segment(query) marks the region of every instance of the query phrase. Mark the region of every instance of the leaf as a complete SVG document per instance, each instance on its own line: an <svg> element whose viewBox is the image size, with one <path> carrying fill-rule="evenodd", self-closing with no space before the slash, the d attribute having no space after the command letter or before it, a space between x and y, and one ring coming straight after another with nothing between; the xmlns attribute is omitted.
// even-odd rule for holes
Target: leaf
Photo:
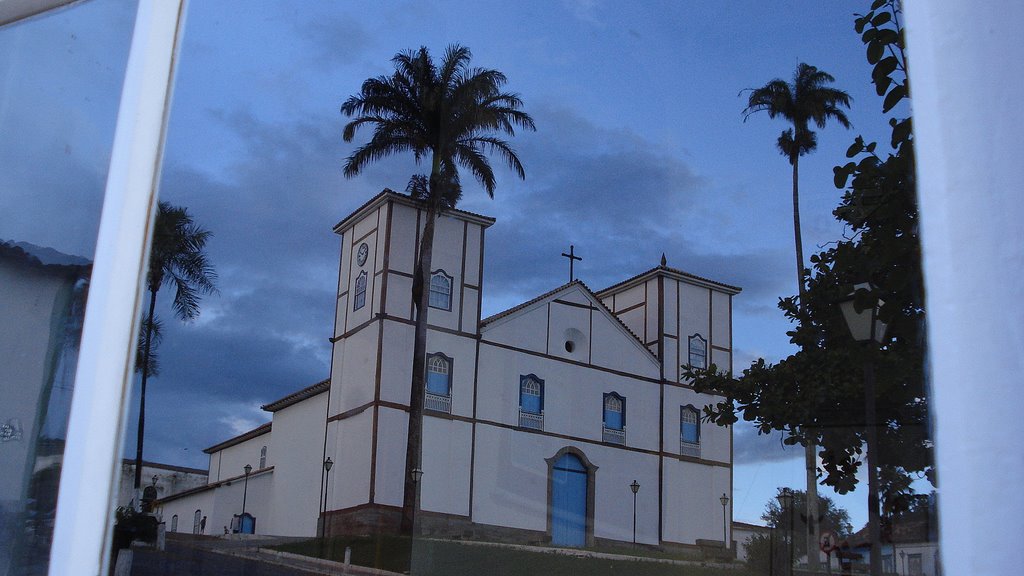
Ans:
<svg viewBox="0 0 1024 576"><path fill-rule="evenodd" d="M884 45L880 42L876 40L868 42L866 53L867 51L867 57L869 64L877 64L884 54Z"/></svg>
<svg viewBox="0 0 1024 576"><path fill-rule="evenodd" d="M876 142L872 142L866 146L865 149L868 153L873 153L876 147Z"/></svg>
<svg viewBox="0 0 1024 576"><path fill-rule="evenodd" d="M880 30L876 28L871 28L864 31L862 35L862 42L866 44L867 43L876 38Z"/></svg>
<svg viewBox="0 0 1024 576"><path fill-rule="evenodd" d="M884 44L891 44L898 43L900 39L900 35L895 30L886 28L887 29L872 29L877 30L877 34L875 37L878 41Z"/></svg>
<svg viewBox="0 0 1024 576"><path fill-rule="evenodd" d="M873 11L877 10L886 4L887 0L876 0L874 1L871 7L872 12Z"/></svg>
<svg viewBox="0 0 1024 576"><path fill-rule="evenodd" d="M883 103L883 113L889 112L901 100L907 95L906 86L898 84L892 88L886 96Z"/></svg>
<svg viewBox="0 0 1024 576"><path fill-rule="evenodd" d="M907 141L911 135L912 121L908 118L898 122L894 119L889 123L893 126L891 144L893 148L898 148L901 143Z"/></svg>
<svg viewBox="0 0 1024 576"><path fill-rule="evenodd" d="M883 74L887 76L898 68L898 62L897 58L893 56L890 56L879 61L875 66L873 74Z"/></svg>
<svg viewBox="0 0 1024 576"><path fill-rule="evenodd" d="M855 19L855 31L859 34L863 32L865 26L869 20L872 15L872 12L866 15Z"/></svg>
<svg viewBox="0 0 1024 576"><path fill-rule="evenodd" d="M834 184L837 189L841 189L845 188L848 179L851 173L856 167L856 166L852 161L843 166L837 166L833 168L834 174Z"/></svg>
<svg viewBox="0 0 1024 576"><path fill-rule="evenodd" d="M871 19L871 24L875 27L879 27L891 21L891 14L888 12L880 12Z"/></svg>
<svg viewBox="0 0 1024 576"><path fill-rule="evenodd" d="M851 158L855 156L861 152L864 147L864 143L862 137L857 136L854 143L850 145L846 152L846 157Z"/></svg>

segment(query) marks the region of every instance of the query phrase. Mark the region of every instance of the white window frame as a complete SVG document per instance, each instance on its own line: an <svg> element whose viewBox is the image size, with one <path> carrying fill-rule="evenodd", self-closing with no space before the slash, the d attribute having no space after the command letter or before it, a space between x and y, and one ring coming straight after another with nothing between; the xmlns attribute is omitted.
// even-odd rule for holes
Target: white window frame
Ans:
<svg viewBox="0 0 1024 576"><path fill-rule="evenodd" d="M708 345L707 340L700 335L700 333L696 333L688 338L688 364L691 368L706 369L708 366ZM703 357L703 362L699 365L694 364L694 348L695 342L700 348L698 351L699 355Z"/></svg>
<svg viewBox="0 0 1024 576"><path fill-rule="evenodd" d="M431 273L429 285L428 306L431 308L450 311L452 306L453 277L448 275L443 269L439 269ZM446 282L446 293L444 293L445 299L444 305L435 304L434 299L435 294L442 294L442 291L434 291L434 281L439 278Z"/></svg>

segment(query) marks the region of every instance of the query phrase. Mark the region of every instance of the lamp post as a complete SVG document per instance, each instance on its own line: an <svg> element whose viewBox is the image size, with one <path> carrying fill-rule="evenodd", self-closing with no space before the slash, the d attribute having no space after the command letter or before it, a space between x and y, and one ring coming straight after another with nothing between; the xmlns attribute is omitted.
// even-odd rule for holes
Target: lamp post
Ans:
<svg viewBox="0 0 1024 576"><path fill-rule="evenodd" d="M719 499L722 505L723 509L723 543L725 546L726 550L730 549L727 532L727 506L730 500L728 496L724 492Z"/></svg>
<svg viewBox="0 0 1024 576"><path fill-rule="evenodd" d="M629 486L633 494L633 543L635 548L636 540L636 500L640 485L637 480L634 479L632 483Z"/></svg>
<svg viewBox="0 0 1024 576"><path fill-rule="evenodd" d="M877 469L877 443L874 364L871 353L864 354L863 367L865 402L865 438L867 446L868 486L868 528L870 544L870 576L881 576L880 523ZM878 313L884 302L876 298L871 303L863 298L865 291L869 296L872 290L869 284L863 283L855 286L853 293L839 303L846 323L854 340L876 349L883 343L887 325L878 318ZM857 293L861 293L861 300L856 299Z"/></svg>
<svg viewBox="0 0 1024 576"><path fill-rule="evenodd" d="M246 481L242 489L242 516L246 516L246 498L249 494L249 472L253 471L253 467L249 464L247 464L242 469L246 470ZM240 530L242 528L241 524L242 520L239 518L240 527L239 525Z"/></svg>
<svg viewBox="0 0 1024 576"><path fill-rule="evenodd" d="M152 478L152 485L155 487L158 481L158 477L157 475L153 475Z"/></svg>
<svg viewBox="0 0 1024 576"><path fill-rule="evenodd" d="M420 483L424 473L422 469L417 467L412 470L410 474L414 483L415 491L415 497L413 509L413 527L415 527L415 515L418 511L420 498Z"/></svg>
<svg viewBox="0 0 1024 576"><path fill-rule="evenodd" d="M788 523L785 530L786 536L787 553L788 559L786 573L791 576L793 568L793 553L792 530L793 508L794 496L792 490L785 486L780 492L777 497L781 507L780 513L784 514L788 511Z"/></svg>
<svg viewBox="0 0 1024 576"><path fill-rule="evenodd" d="M329 456L323 463L325 481L324 490L324 494L321 506L321 518L320 527L321 531L320 536L322 541L325 535L325 525L328 495L327 490L329 483L329 473L334 464L334 463Z"/></svg>

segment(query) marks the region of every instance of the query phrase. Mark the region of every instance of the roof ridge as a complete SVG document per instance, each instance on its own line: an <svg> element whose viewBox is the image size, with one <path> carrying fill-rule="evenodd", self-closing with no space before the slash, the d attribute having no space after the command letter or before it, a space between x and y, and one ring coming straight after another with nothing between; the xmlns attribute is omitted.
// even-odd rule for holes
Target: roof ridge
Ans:
<svg viewBox="0 0 1024 576"><path fill-rule="evenodd" d="M487 324L509 316L549 297L574 285L580 285L590 297L630 336L639 344L641 348L653 358L660 362L657 358L647 347L639 336L635 333L603 302L600 297L581 280L576 279L564 284L528 301L488 317L480 322L481 329Z"/></svg>
<svg viewBox="0 0 1024 576"><path fill-rule="evenodd" d="M313 396L322 392L329 388L330 382L330 377L275 400L261 406L261 409L265 411L274 412L289 406L297 402Z"/></svg>

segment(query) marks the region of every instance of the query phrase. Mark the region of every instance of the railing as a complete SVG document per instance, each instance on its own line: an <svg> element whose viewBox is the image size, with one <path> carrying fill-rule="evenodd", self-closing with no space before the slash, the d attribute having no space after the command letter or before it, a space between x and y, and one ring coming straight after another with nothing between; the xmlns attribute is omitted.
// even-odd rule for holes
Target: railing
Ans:
<svg viewBox="0 0 1024 576"><path fill-rule="evenodd" d="M427 410L446 413L451 413L451 396L435 394L428 391L425 393L424 404L424 409Z"/></svg>
<svg viewBox="0 0 1024 576"><path fill-rule="evenodd" d="M695 457L699 458L701 454L700 447L700 443L693 443L682 440L680 440L680 455Z"/></svg>
<svg viewBox="0 0 1024 576"><path fill-rule="evenodd" d="M625 445L625 429L615 429L603 427L603 442Z"/></svg>
<svg viewBox="0 0 1024 576"><path fill-rule="evenodd" d="M543 413L533 413L520 410L519 415L519 426L525 428L540 430L544 430L544 418Z"/></svg>

